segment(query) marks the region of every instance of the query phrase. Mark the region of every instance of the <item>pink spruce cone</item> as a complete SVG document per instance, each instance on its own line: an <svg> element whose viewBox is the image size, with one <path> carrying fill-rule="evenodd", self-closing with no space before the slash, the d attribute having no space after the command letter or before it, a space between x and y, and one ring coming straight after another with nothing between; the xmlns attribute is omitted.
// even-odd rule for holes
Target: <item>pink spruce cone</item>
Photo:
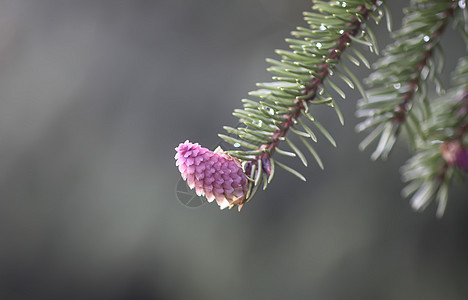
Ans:
<svg viewBox="0 0 468 300"><path fill-rule="evenodd" d="M227 207L231 208L237 204L240 212L243 205L248 189L248 182L238 159L232 157L222 151L219 147L213 152L206 148L201 147L198 143L193 144L187 140L174 149L178 152L175 154L176 163L183 179L187 181L188 185L191 189L195 188L197 195L201 196L205 196L210 203L215 199L222 210Z"/></svg>
<svg viewBox="0 0 468 300"><path fill-rule="evenodd" d="M447 141L442 144L440 148L442 155L446 162L450 165L455 165L459 167L465 171L468 171L468 149L462 146L460 142L455 140L456 141Z"/></svg>

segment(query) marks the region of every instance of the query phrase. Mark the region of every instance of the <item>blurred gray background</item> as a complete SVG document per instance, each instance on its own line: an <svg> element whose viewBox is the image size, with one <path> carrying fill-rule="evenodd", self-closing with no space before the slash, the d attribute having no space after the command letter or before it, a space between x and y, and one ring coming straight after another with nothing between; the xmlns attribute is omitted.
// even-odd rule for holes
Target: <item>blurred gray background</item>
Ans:
<svg viewBox="0 0 468 300"><path fill-rule="evenodd" d="M196 0L113 1L1 0L0 9L0 299L468 299L468 208L466 185L455 185L443 220L436 219L434 204L422 213L413 212L407 200L401 197L400 167L409 156L405 143L400 143L388 161L370 162L370 151L359 152L357 145L364 135L354 133L354 110L359 94L344 87L349 97L340 104L347 120L344 128L329 109L318 110L319 118L334 134L339 148L332 148L322 136L317 147L326 166L323 172L312 162L309 168L296 166L309 179L305 184L284 171L279 171L268 190L260 193L239 213L234 210L220 211L215 203L191 209L182 205L175 196L175 188L180 176L174 162L174 147L187 139L212 149L216 144L223 125L236 125L236 119L230 115L256 83L270 79L264 57L275 57L274 48L287 48L284 40L295 27L305 25L300 12L311 8L310 0ZM449 28L444 38L444 48L448 58L445 79L464 50L462 39ZM395 29L401 25L401 10L407 1L388 1L393 12ZM382 48L389 40L383 24L374 27ZM355 69L359 77L368 74L367 70Z"/></svg>

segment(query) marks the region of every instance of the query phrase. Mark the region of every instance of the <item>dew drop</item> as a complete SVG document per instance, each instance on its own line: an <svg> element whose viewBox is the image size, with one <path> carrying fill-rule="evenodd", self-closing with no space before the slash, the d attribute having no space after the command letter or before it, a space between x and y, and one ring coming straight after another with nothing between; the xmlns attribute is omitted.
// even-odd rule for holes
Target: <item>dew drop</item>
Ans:
<svg viewBox="0 0 468 300"><path fill-rule="evenodd" d="M323 24L318 28L323 31L327 29L326 26L324 26Z"/></svg>
<svg viewBox="0 0 468 300"><path fill-rule="evenodd" d="M461 0L458 2L458 6L463 9L466 7L466 1L465 0Z"/></svg>
<svg viewBox="0 0 468 300"><path fill-rule="evenodd" d="M234 145L233 146L237 148L241 146L239 143L234 143Z"/></svg>
<svg viewBox="0 0 468 300"><path fill-rule="evenodd" d="M322 43L318 42L319 43L316 43L317 48L320 49L322 48Z"/></svg>
<svg viewBox="0 0 468 300"><path fill-rule="evenodd" d="M272 108L264 106L264 107L261 108L266 111L269 115L275 115L275 112Z"/></svg>
<svg viewBox="0 0 468 300"><path fill-rule="evenodd" d="M425 42L428 42L430 39L430 37L426 35L427 36L423 36L425 37L423 38Z"/></svg>
<svg viewBox="0 0 468 300"><path fill-rule="evenodd" d="M392 86L396 89L400 89L401 88L401 84L399 83L397 83Z"/></svg>

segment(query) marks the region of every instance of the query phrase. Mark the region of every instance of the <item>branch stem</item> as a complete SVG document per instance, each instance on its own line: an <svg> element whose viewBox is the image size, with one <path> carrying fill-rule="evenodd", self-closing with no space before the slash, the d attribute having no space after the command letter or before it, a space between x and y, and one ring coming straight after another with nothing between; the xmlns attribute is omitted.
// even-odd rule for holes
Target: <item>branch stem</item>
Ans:
<svg viewBox="0 0 468 300"><path fill-rule="evenodd" d="M297 122L297 120L306 109L309 102L313 101L316 97L318 88L323 84L325 79L330 72L330 66L327 62L330 60L339 60L344 50L348 47L351 42L350 36L356 36L359 32L359 30L364 23L359 20L367 20L370 14L373 10L368 8L364 5L358 7L357 12L361 17L354 16L354 22L346 24L346 27L351 29L345 30L336 42L336 46L328 50L328 55L323 58L322 62L319 66L319 70L315 76L311 76L311 80L305 84L306 88L302 92L303 95L309 95L306 97L298 97L295 101L296 105L290 108L291 113L284 116L285 120L280 123L277 131L272 134L272 141L266 144L262 145L259 149L262 153L256 156L252 163L256 164L259 159L268 160L290 128ZM378 0L373 0L374 5Z"/></svg>

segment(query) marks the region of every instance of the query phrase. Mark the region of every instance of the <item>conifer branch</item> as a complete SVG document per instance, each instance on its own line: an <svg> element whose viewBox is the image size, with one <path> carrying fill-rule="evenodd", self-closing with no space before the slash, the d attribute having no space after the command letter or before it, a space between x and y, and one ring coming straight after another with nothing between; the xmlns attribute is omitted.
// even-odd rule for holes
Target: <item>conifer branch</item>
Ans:
<svg viewBox="0 0 468 300"><path fill-rule="evenodd" d="M422 121L422 129L427 136L426 140L420 140L417 146L416 152L408 161L402 169L403 180L409 183L402 192L405 197L411 196L411 203L414 209L419 210L424 209L434 198L438 203L437 214L438 218L443 215L448 199L449 188L454 178L464 178L468 169L468 58L461 58L453 77L454 86L443 96L436 100L433 106L433 115L429 119Z"/></svg>
<svg viewBox="0 0 468 300"><path fill-rule="evenodd" d="M407 131L410 145L414 153L402 169L403 178L408 184L403 191L403 195L410 198L414 209L424 209L434 198L438 203L437 215L442 216L448 199L449 187L454 178L464 176L468 170L468 58L461 59L453 76L453 87L437 99L429 101L427 83L433 81L440 96L444 93L438 77L444 66L444 57L440 45L441 36L450 21L454 20L454 28L458 28L468 45L468 14L464 0L412 0L410 7L405 10L402 28L394 34L395 41L384 49L382 58L373 65L374 71L366 82L373 88L367 92L353 73L342 61L346 60L358 66L363 65L370 68L369 60L354 45L367 46L372 52L379 53L374 32L366 25L369 19L380 21L385 14L388 30L392 29L389 11L383 2L377 0L315 1L312 12L305 12L304 17L310 27L298 27L287 40L292 50L277 50L281 60L266 59L272 65L267 71L274 73L273 82L257 83L259 89L248 93L258 100L242 99L243 108L234 110L233 115L239 118L242 125L236 128L224 126L227 133L218 135L236 149L225 152L218 147L214 152L187 141L176 148L176 161L182 176L199 195L205 195L209 201L216 200L220 207L241 207L253 197L263 182L263 190L271 183L278 166L305 181L305 176L271 156L276 153L280 156L297 157L306 167L310 164L304 150L310 153L320 168L324 165L311 142L317 142L321 135L336 147L335 139L315 117L312 111L315 105L325 105L333 108L343 125L343 117L333 94L346 99L346 94L333 79L338 78L352 89L356 87L363 97L358 103L357 116L365 119L357 127L358 131L373 129L360 145L361 150L379 139L371 159L387 158L403 128ZM288 136L291 131L301 142L301 146Z"/></svg>
<svg viewBox="0 0 468 300"><path fill-rule="evenodd" d="M392 149L403 126L413 135L422 132L417 121L418 114L422 114L427 118L431 113L427 97L427 80L432 80L436 85L437 91L440 95L443 91L438 76L442 66L440 58L438 62L441 66L437 72L434 54L439 45L441 35L457 9L458 1L450 0L414 0L409 8L405 10L402 28L394 34L395 42L386 47L383 52L384 56L376 62L374 66L375 70L367 80L368 85L375 88L368 91L366 100L361 100L358 104L357 116L365 118L356 128L358 132L374 128L367 138L360 145L361 151L380 136L377 147L371 156L373 160L387 157ZM426 138L419 134L419 138ZM416 104L419 109L414 109Z"/></svg>
<svg viewBox="0 0 468 300"><path fill-rule="evenodd" d="M256 84L261 88L249 94L260 99L259 101L243 99L243 109L236 109L234 113L246 127L224 128L230 133L238 137L233 137L221 134L219 136L236 147L241 147L245 150L226 151L231 155L242 160L247 174L252 178L259 179L250 183L251 187L260 184L263 177L259 173L264 173L268 181L265 185L271 181L270 167L272 163L271 156L275 153L292 157L296 156L307 166L307 160L303 153L286 135L290 131L298 135L321 168L322 163L309 140L317 141L316 133L299 118L303 116L309 119L318 131L334 146L337 146L332 136L315 118L309 110L309 105L325 104L334 108L342 124L343 116L330 92L332 90L345 99L345 94L329 77L336 74L353 89L355 85L363 92L363 88L349 69L345 68L347 74L339 72L336 67L343 57L350 58L342 55L352 44L360 44L370 47L374 52L378 52L374 34L365 24L372 15L378 21L383 16L381 2L376 0L355 0L353 1L332 1L328 2L314 1L315 12L305 12L304 16L311 28L298 27L292 34L295 38L286 39L293 51L277 50L276 53L282 56L281 60L266 59L272 66L267 70L273 73L275 82ZM305 180L303 175L276 160L276 165ZM277 148L282 141L286 141L292 152ZM354 52L365 64L369 64L364 56L354 47Z"/></svg>

